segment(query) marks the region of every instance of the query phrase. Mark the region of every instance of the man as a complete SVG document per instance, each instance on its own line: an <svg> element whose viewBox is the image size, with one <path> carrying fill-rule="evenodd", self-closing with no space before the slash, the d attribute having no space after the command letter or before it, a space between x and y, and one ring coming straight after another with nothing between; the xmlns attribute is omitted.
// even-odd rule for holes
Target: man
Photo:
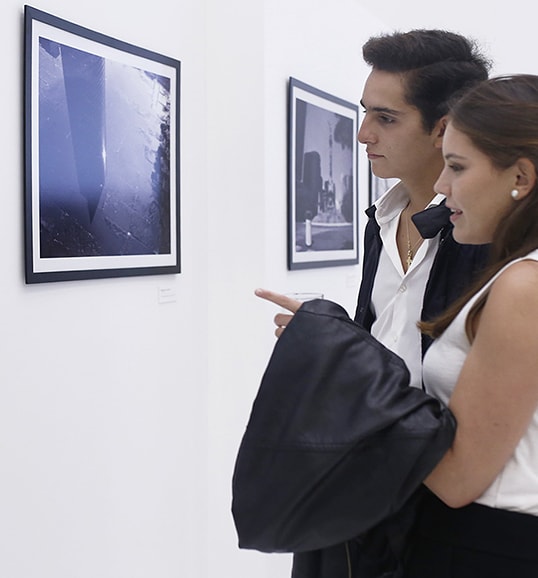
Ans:
<svg viewBox="0 0 538 578"><path fill-rule="evenodd" d="M435 194L433 187L444 165L441 147L449 101L488 76L489 63L469 40L459 35L440 30L415 30L370 38L363 47L363 58L372 68L365 84L361 101L365 113L358 135L359 141L365 145L373 174L381 178L397 178L401 181L366 211L369 219L364 236L363 272L355 319L390 349L405 360L411 375L411 385L421 387L421 360L430 340L421 336L416 324L419 319L430 319L458 297L487 259L487 247L458 245L452 238L449 210L444 207L443 197ZM349 578L397 577L399 572L397 560L412 516L412 505L365 536L344 544L313 552L294 555L293 578ZM277 315L275 322L283 328L288 322Z"/></svg>
<svg viewBox="0 0 538 578"><path fill-rule="evenodd" d="M416 325L418 319L428 319L439 313L460 294L470 281L474 273L484 265L487 248L458 245L452 238L449 211L442 206L443 197L434 193L433 187L444 165L441 148L449 101L472 85L488 76L489 64L468 39L456 34L440 30L414 30L409 32L371 38L363 47L363 58L373 68L365 84L361 101L365 114L358 135L359 142L365 144L372 172L380 178L397 178L401 180L366 212L369 218L364 241L363 274L355 318L379 340L404 359L411 373L411 385L421 387L421 358L430 341L421 337ZM438 207L425 212L426 207Z"/></svg>
<svg viewBox="0 0 538 578"><path fill-rule="evenodd" d="M372 37L363 47L363 58L373 68L365 84L361 101L365 115L358 134L359 141L365 145L373 173L380 178L396 178L400 181L366 212L369 218L364 237L363 272L355 319L390 349L404 359L411 373L411 385L421 387L421 360L430 340L421 337L416 325L418 320L431 319L462 293L487 260L487 247L458 245L452 238L449 217L450 211L444 207L443 197L434 193L434 185L444 165L441 148L449 102L476 83L487 78L490 64L477 50L473 43L460 35L440 30L413 30L409 32ZM402 553L408 528L413 519L414 503L413 499L402 510L372 530L356 539L321 550L294 554L292 578L395 578L400 575L399 558ZM298 305L288 298L265 290L257 290L257 295L294 312ZM280 313L275 316L276 335L280 336L291 319L290 315Z"/></svg>

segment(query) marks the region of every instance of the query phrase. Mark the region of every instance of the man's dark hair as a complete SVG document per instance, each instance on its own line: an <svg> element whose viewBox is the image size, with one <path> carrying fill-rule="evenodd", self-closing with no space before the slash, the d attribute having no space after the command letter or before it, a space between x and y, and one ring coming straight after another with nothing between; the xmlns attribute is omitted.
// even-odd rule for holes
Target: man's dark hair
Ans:
<svg viewBox="0 0 538 578"><path fill-rule="evenodd" d="M372 68L383 71L403 74L407 87L405 95L407 102L420 111L425 129L430 133L436 121L448 112L449 102L478 82L487 79L491 64L479 51L475 42L458 34L442 30L433 30L417 29L405 33L399 32L370 38L363 46L363 58Z"/></svg>

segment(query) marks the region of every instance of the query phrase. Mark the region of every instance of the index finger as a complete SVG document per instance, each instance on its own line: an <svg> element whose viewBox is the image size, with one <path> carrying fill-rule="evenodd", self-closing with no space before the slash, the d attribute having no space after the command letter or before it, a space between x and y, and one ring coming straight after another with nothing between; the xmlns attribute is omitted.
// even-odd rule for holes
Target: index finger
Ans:
<svg viewBox="0 0 538 578"><path fill-rule="evenodd" d="M293 313L295 313L299 309L302 304L303 303L285 295L264 289L259 288L255 290L255 294L259 297L275 304Z"/></svg>

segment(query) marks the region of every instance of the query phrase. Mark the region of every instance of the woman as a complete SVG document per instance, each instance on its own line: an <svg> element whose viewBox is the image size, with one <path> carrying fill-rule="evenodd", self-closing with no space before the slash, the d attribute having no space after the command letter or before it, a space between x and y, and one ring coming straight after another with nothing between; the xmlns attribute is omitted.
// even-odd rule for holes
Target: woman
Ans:
<svg viewBox="0 0 538 578"><path fill-rule="evenodd" d="M491 79L472 90L453 106L443 142L444 168L434 188L446 196L457 242L469 244L492 243L493 263L474 288L439 319L421 325L422 330L436 338L424 360L424 382L427 391L449 405L458 423L454 444L424 483L432 491L425 501L415 529L405 575L411 578L538 577L538 320L538 76L518 75Z"/></svg>

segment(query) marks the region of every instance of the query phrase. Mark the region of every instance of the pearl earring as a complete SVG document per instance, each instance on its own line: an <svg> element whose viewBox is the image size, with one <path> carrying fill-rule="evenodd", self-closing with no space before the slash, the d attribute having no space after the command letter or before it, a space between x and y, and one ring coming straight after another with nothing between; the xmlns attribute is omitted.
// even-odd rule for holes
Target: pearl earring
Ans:
<svg viewBox="0 0 538 578"><path fill-rule="evenodd" d="M510 194L511 194L512 199L517 200L518 194L519 196L519 191L517 189L513 189Z"/></svg>

